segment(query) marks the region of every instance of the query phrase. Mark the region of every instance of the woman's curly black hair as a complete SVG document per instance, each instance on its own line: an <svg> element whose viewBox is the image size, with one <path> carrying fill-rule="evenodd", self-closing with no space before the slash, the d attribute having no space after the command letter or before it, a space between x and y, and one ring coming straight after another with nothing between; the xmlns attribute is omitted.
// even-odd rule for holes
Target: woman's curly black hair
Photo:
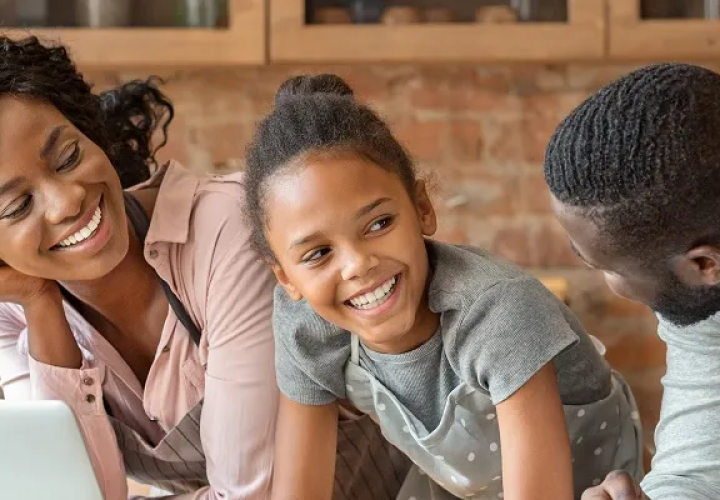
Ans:
<svg viewBox="0 0 720 500"><path fill-rule="evenodd" d="M66 48L61 45L44 45L35 35L19 40L0 35L0 96L11 95L39 100L52 104L79 130L104 151L116 169L123 187L128 187L148 179L152 168L156 167L155 152L166 143L168 127L174 115L174 109L170 101L158 88L159 79L137 80L126 83L114 89L96 94L92 92L92 85L86 82L70 57ZM152 145L153 135L159 127L163 131L157 148Z"/></svg>

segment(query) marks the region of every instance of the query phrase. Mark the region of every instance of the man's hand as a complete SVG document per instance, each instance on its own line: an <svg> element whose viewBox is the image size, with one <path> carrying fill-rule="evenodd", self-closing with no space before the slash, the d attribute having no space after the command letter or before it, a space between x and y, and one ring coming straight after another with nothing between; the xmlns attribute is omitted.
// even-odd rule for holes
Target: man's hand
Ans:
<svg viewBox="0 0 720 500"><path fill-rule="evenodd" d="M639 487L630 475L623 471L613 471L607 475L603 483L596 487L586 490L580 500L648 500Z"/></svg>

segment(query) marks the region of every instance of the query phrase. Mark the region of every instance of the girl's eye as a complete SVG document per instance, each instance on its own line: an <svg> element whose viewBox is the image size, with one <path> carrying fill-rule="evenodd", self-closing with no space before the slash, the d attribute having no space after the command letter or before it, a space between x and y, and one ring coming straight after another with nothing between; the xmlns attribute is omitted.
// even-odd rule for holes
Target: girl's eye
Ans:
<svg viewBox="0 0 720 500"><path fill-rule="evenodd" d="M70 148L69 154L65 156L57 170L62 171L67 170L73 167L78 163L80 156L80 150L79 146L77 142L74 142Z"/></svg>
<svg viewBox="0 0 720 500"><path fill-rule="evenodd" d="M380 231L388 227L393 221L393 217L388 216L380 219L372 223L369 229L370 232L375 232Z"/></svg>
<svg viewBox="0 0 720 500"><path fill-rule="evenodd" d="M302 262L307 263L313 263L318 261L324 257L329 253L330 249L328 248L320 248L322 249L317 249L310 252L303 257Z"/></svg>
<svg viewBox="0 0 720 500"><path fill-rule="evenodd" d="M4 219L10 219L17 218L21 216L26 212L29 207L31 202L31 196L26 196L21 203L16 205L12 206L1 215L0 217Z"/></svg>

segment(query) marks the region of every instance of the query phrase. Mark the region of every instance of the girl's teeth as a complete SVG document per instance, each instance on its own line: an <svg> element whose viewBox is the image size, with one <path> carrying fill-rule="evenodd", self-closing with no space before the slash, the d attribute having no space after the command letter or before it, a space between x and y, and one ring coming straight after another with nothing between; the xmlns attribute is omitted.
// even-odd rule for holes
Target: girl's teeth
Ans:
<svg viewBox="0 0 720 500"><path fill-rule="evenodd" d="M352 306L358 309L370 309L378 306L388 299L396 282L396 278L393 277L371 292L366 293L361 296L351 299L350 302Z"/></svg>
<svg viewBox="0 0 720 500"><path fill-rule="evenodd" d="M88 225L59 243L58 246L63 247L68 247L74 245L83 241L92 235L98 228L102 219L102 213L100 207L98 207Z"/></svg>

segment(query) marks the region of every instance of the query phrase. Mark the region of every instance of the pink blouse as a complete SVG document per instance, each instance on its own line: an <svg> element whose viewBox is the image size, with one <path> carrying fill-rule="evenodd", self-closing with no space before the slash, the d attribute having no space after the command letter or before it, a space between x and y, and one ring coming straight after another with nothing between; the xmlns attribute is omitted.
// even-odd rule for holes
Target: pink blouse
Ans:
<svg viewBox="0 0 720 500"><path fill-rule="evenodd" d="M125 500L128 494L123 461L102 401L106 401L113 415L152 440L158 440L204 397L201 432L210 486L175 498L202 500L252 500L269 498L273 461L274 432L278 399L274 366L274 346L271 325L273 287L277 284L270 269L250 247L250 233L242 213L243 202L242 173L218 177L199 177L173 162L140 187L160 187L145 246L145 257L177 295L203 333L199 349L170 309L144 390L129 366L106 340L66 302L66 316L84 356L82 369L60 368L39 363L28 355L26 323L21 306L0 302L0 385L7 399L59 399L69 404L78 418L105 500Z"/></svg>

